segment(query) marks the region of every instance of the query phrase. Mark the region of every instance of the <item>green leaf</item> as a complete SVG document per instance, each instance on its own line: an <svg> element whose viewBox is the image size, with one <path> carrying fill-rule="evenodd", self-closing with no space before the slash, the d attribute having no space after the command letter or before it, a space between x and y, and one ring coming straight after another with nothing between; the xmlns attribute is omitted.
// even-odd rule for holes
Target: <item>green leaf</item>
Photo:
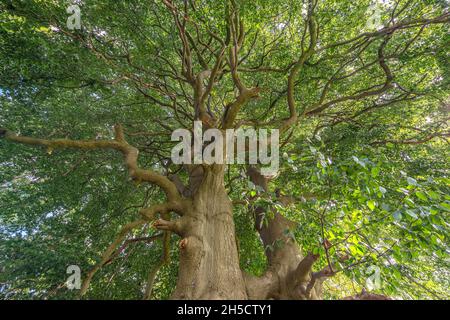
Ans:
<svg viewBox="0 0 450 320"><path fill-rule="evenodd" d="M424 201L428 201L428 199L425 193L421 192L422 191L417 191L415 194L418 198Z"/></svg>
<svg viewBox="0 0 450 320"><path fill-rule="evenodd" d="M371 174L373 178L374 178L378 177L380 170L378 167L373 167L371 170Z"/></svg>
<svg viewBox="0 0 450 320"><path fill-rule="evenodd" d="M436 200L440 199L440 195L437 193L433 191L427 191L427 192L431 199Z"/></svg>
<svg viewBox="0 0 450 320"><path fill-rule="evenodd" d="M450 211L450 204L446 203L447 202L443 202L441 203L440 204L440 205L444 210L449 211Z"/></svg>
<svg viewBox="0 0 450 320"><path fill-rule="evenodd" d="M367 205L372 212L376 207L376 202L373 200L369 200L367 203Z"/></svg>
<svg viewBox="0 0 450 320"><path fill-rule="evenodd" d="M405 212L410 216L415 219L418 219L418 215L413 211L409 209L405 210Z"/></svg>

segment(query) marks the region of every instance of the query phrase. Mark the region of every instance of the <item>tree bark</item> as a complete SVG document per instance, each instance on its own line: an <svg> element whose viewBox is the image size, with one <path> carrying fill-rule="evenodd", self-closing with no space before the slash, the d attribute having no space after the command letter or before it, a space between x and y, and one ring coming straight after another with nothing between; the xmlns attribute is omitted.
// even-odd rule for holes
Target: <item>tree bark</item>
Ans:
<svg viewBox="0 0 450 320"><path fill-rule="evenodd" d="M183 216L179 219L180 226L179 233L182 238L180 242L180 252L179 271L177 285L171 298L178 299L246 299L247 297L243 276L239 266L239 261L235 235L235 228L232 213L232 204L224 187L224 165L215 165L213 166L203 167L203 173L201 181L198 180L198 172L188 188L195 191L192 198L192 203L187 209ZM195 185L195 181L199 182L199 186Z"/></svg>
<svg viewBox="0 0 450 320"><path fill-rule="evenodd" d="M172 295L173 299L235 300L252 299L322 299L322 282L334 274L331 265L318 272L311 271L318 256L310 254L305 256L293 238L289 234L295 224L273 209L258 207L254 209L255 228L259 233L268 261L267 269L263 276L257 277L245 274L240 270L233 214L233 206L224 186L225 165L202 165L186 166L189 176L189 184L186 188L178 177L166 177L152 171L140 169L137 164L138 150L125 141L121 127L116 125L116 136L113 141L97 140L78 141L65 139L49 140L24 137L0 128L0 137L18 143L44 146L50 149L65 148L94 149L113 149L122 152L132 179L157 184L166 194L168 202L141 209L142 218L124 226L118 236L103 254L102 259L91 271L83 284L82 295L86 292L93 275L117 253L116 249L122 243L129 232L135 228L155 219L158 214L161 218L154 222L154 227L161 230L174 232L182 238L180 245L179 273L176 288ZM250 167L248 173L251 181L267 193L270 179L261 175L257 169ZM368 299L375 300L389 298L364 292L357 296L345 299L360 300ZM293 200L278 193L277 200L285 206ZM171 211L178 214L179 218L173 221L169 220ZM263 223L263 218L270 213L270 217ZM151 282L149 281L147 297L151 289Z"/></svg>
<svg viewBox="0 0 450 320"><path fill-rule="evenodd" d="M242 273L239 263L234 224L232 215L233 209L232 204L224 187L224 165L214 165L212 166L193 166L188 168L191 183L185 188L178 179L177 183L180 193L190 197L192 201L183 214L176 222L170 224L172 230L181 236L179 270L177 286L172 296L173 299L322 299L321 286L323 279L331 274L325 270L313 274L312 267L318 257L313 255L303 255L300 248L288 233L295 225L276 211L265 225L262 220L265 213L263 208L256 208L254 213L255 227L259 233L268 259L267 269L263 277L256 277ZM252 181L267 191L268 178L263 177L256 169L250 168L249 174ZM279 200L286 205L290 200L286 197L279 196Z"/></svg>
<svg viewBox="0 0 450 320"><path fill-rule="evenodd" d="M246 280L248 293L250 299L254 299L313 300L322 299L322 283L325 278L332 276L332 272L327 268L318 272L312 272L313 265L318 258L318 256L310 254L304 256L301 249L289 234L296 225L275 210L258 207L254 209L255 229L259 232L265 251L268 261L268 265L266 273L261 277L246 276ZM252 182L267 192L270 179L263 176L257 169L249 167L248 174ZM292 200L280 194L277 200L284 205L289 205ZM272 210L271 214L274 217L268 217L265 223L263 221L264 217L270 213L266 210Z"/></svg>

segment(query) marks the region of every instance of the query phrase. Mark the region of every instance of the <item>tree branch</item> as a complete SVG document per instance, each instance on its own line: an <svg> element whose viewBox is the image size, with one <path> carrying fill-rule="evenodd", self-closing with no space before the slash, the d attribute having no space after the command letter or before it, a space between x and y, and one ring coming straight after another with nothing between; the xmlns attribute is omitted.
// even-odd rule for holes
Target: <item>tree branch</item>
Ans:
<svg viewBox="0 0 450 320"><path fill-rule="evenodd" d="M284 132L291 126L297 122L298 118L294 94L295 86L295 81L299 73L302 69L305 63L314 53L318 38L318 27L316 19L313 12L313 3L312 0L309 4L308 17L308 26L310 41L309 46L307 50L302 49L302 53L300 57L291 70L288 78L287 99L289 109L290 117L283 122L280 128L280 132Z"/></svg>
<svg viewBox="0 0 450 320"><path fill-rule="evenodd" d="M142 219L129 223L122 228L117 237L109 247L105 250L99 263L96 264L93 269L90 270L86 276L82 284L80 292L80 297L84 296L88 289L91 281L96 272L106 264L109 262L117 247L121 244L128 234L134 229L148 222L145 220Z"/></svg>
<svg viewBox="0 0 450 320"><path fill-rule="evenodd" d="M169 201L174 202L180 201L181 197L175 185L167 177L150 170L143 170L137 166L139 150L128 144L125 140L123 131L120 125L114 126L115 134L115 140L79 140L61 139L49 140L16 135L15 133L2 128L0 130L0 138L4 138L9 141L23 144L47 147L49 153L56 149L60 149L71 148L88 150L103 149L111 149L119 151L124 155L124 159L130 175L133 180L139 181L143 181L157 185L164 191Z"/></svg>

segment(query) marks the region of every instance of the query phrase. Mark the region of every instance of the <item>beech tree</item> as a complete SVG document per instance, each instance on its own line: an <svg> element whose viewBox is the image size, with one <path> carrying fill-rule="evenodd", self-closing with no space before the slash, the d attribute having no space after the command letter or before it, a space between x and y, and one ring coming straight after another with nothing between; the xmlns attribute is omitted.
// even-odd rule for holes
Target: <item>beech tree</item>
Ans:
<svg viewBox="0 0 450 320"><path fill-rule="evenodd" d="M449 219L450 203L448 169L449 72L448 1L392 0L388 1L304 0L205 1L201 0L71 1L3 0L0 4L0 179L1 183L0 246L0 296L9 299L99 299L356 299L417 298L440 299L449 297ZM195 121L201 121L204 129L279 129L281 166L278 174L263 176L260 165L192 164L177 165L171 161L172 131L182 128L192 130ZM82 270L80 291L66 288L67 266L77 265Z"/></svg>

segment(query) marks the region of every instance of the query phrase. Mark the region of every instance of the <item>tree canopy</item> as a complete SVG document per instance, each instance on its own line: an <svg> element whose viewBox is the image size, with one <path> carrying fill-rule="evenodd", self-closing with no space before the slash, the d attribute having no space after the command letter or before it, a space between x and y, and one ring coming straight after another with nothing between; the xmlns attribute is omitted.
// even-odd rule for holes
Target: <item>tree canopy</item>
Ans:
<svg viewBox="0 0 450 320"><path fill-rule="evenodd" d="M259 223L269 225L275 210L295 224L284 235L296 242L304 253L318 254L315 270L332 267L334 276L324 282L324 299L339 299L357 294L363 289L401 299L442 299L450 297L449 244L450 181L449 172L449 25L448 0L390 0L386 1L304 0L205 1L201 0L73 1L81 10L81 28L72 30L67 26L69 0L1 0L0 11L0 129L0 163L0 297L8 299L75 299L79 292L65 288L68 265L79 265L85 277L98 263L121 229L139 216L138 210L171 197L163 183L131 178L117 150L77 150L40 142L43 148L13 142L23 137L77 141L107 141L114 138L114 126L119 123L127 144L139 149L139 166L165 178L177 174L184 183L189 175L170 161L173 129L190 128L197 118L210 127L279 129L281 134L281 167L266 190L252 180L246 165L228 165L223 182L233 205L240 268L255 277L264 274L268 260L265 254L281 244L276 241L268 245L260 240L251 212L256 208L268 209ZM176 286L180 248L177 235L164 232L146 222L122 238L118 246L93 277L85 297L93 299L140 299L152 281L151 299L168 299ZM113 148L125 153L121 145Z"/></svg>

